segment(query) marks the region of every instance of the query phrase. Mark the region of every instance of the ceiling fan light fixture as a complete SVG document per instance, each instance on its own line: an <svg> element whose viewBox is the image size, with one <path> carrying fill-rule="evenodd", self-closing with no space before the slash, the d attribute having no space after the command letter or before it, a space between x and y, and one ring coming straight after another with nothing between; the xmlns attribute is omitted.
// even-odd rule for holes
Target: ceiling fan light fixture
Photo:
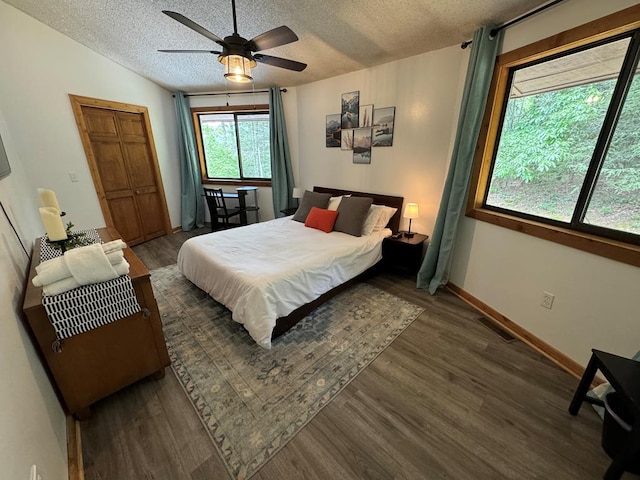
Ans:
<svg viewBox="0 0 640 480"><path fill-rule="evenodd" d="M237 83L248 83L252 81L251 69L256 66L256 62L253 60L240 55L231 54L226 56L220 55L219 60L225 67L224 77L228 80Z"/></svg>

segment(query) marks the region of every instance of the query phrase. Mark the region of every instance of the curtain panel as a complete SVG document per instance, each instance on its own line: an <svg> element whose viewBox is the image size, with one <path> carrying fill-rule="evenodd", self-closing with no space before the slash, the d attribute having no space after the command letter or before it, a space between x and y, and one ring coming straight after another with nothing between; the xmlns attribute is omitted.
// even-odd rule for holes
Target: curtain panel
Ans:
<svg viewBox="0 0 640 480"><path fill-rule="evenodd" d="M477 30L474 34L457 128L456 137L450 165L434 229L427 252L417 278L417 288L428 288L431 294L435 293L438 287L447 283L449 275L451 260L460 218L463 214L466 196L468 191L473 160L499 45L503 33L502 29L494 38L490 34L492 27L487 26Z"/></svg>
<svg viewBox="0 0 640 480"><path fill-rule="evenodd" d="M272 193L274 212L276 218L284 216L281 210L291 208L295 206L292 196L292 192L294 185L286 127L281 94L279 86L269 88L270 142L271 163L272 185Z"/></svg>
<svg viewBox="0 0 640 480"><path fill-rule="evenodd" d="M178 144L181 181L181 226L183 231L189 231L196 227L204 226L205 213L199 160L196 145L196 141L191 116L189 100L183 92L174 92L178 132Z"/></svg>

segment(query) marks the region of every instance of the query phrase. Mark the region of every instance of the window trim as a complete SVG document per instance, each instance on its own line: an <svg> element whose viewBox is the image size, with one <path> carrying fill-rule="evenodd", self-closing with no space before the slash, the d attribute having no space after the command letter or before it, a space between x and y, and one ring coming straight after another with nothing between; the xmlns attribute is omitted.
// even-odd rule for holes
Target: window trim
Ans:
<svg viewBox="0 0 640 480"><path fill-rule="evenodd" d="M575 230L561 226L543 223L532 218L522 218L494 208L487 208L483 206L492 171L493 157L500 131L502 114L506 103L511 70L516 67L576 49L589 44L627 33L640 27L640 4L615 13L501 55L497 58L474 159L468 199L466 215L472 218L608 258L635 266L640 266L640 246L619 240L602 237L594 233Z"/></svg>
<svg viewBox="0 0 640 480"><path fill-rule="evenodd" d="M234 179L212 178L207 176L206 164L205 159L201 128L199 120L199 115L210 113L214 114L225 113L246 113L252 111L259 113L269 113L269 104L256 104L252 105L217 106L213 107L195 107L190 109L191 113L199 159L202 183L207 184L237 186L265 186L269 187L273 184L271 179ZM243 167L239 164L241 173Z"/></svg>

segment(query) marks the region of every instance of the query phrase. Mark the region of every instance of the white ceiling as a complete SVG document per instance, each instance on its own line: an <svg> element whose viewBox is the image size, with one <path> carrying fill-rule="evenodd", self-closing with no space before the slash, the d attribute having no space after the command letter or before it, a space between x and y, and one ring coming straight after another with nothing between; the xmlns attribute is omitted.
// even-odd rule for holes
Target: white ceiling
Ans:
<svg viewBox="0 0 640 480"><path fill-rule="evenodd" d="M295 86L354 71L459 43L472 37L474 30L483 25L503 23L548 1L544 0L276 0L266 1L236 0L238 33L248 39L281 25L288 25L298 36L300 41L261 52L308 63L306 70L299 73L261 64L254 70L254 88L262 88L274 85ZM231 0L3 0L9 4L106 57L169 89L190 92L219 91L248 88L225 82L222 67L214 54L171 54L156 52L160 49L217 49L216 44L163 14L161 10L171 10L182 14L220 37L225 37L233 32Z"/></svg>

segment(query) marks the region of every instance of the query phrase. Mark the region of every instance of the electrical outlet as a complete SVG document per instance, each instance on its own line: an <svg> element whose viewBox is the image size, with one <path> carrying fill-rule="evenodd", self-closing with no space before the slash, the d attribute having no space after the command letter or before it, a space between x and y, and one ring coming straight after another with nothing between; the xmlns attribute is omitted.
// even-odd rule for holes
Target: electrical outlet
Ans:
<svg viewBox="0 0 640 480"><path fill-rule="evenodd" d="M552 309L553 304L555 296L551 293L547 292L543 292L543 295L541 305L542 306L549 309Z"/></svg>
<svg viewBox="0 0 640 480"><path fill-rule="evenodd" d="M77 172L73 171L69 171L69 175L71 182L78 182L78 179Z"/></svg>
<svg viewBox="0 0 640 480"><path fill-rule="evenodd" d="M30 480L43 480L41 475L40 474L36 465L35 464L31 466L30 475Z"/></svg>

